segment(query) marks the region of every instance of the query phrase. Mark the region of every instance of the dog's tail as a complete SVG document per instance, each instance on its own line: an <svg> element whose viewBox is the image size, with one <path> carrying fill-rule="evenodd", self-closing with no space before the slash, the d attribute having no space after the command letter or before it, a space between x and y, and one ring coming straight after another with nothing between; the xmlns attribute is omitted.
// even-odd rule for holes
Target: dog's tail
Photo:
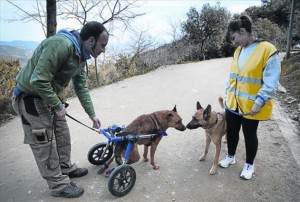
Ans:
<svg viewBox="0 0 300 202"><path fill-rule="evenodd" d="M220 96L219 98L218 96L218 100L220 105L222 109L223 112L225 109L223 99L224 98Z"/></svg>

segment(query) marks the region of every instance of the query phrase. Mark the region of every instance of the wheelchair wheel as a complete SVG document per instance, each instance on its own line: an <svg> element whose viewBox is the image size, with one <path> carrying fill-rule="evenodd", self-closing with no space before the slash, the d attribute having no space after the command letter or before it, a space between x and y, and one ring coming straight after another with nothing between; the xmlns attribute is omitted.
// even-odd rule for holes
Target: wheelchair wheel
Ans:
<svg viewBox="0 0 300 202"><path fill-rule="evenodd" d="M117 167L112 171L112 172L109 177L108 183L108 187L111 194L115 196L120 197L124 196L130 192L134 185L136 180L136 173L132 166L125 164L122 165Z"/></svg>
<svg viewBox="0 0 300 202"><path fill-rule="evenodd" d="M106 147L107 143L98 143L91 148L88 153L88 160L91 164L96 165L101 165L107 162L111 157L113 153L113 147L110 145L106 151L103 157L103 159L100 159Z"/></svg>

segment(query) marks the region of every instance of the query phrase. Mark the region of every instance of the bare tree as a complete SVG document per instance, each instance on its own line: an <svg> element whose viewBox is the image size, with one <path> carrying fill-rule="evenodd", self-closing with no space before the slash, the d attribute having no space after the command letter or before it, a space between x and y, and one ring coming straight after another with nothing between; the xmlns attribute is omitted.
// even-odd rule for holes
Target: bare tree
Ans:
<svg viewBox="0 0 300 202"><path fill-rule="evenodd" d="M116 29L122 28L124 31L131 28L131 24L132 20L145 14L146 13L140 13L138 9L140 7L138 0L131 1L129 0L47 0L46 2L51 8L52 14L51 12L52 17L54 14L63 20L76 20L82 25L86 24L89 21L96 19L104 24L108 24L110 35ZM43 33L47 36L47 13L48 9L45 10L46 6L44 1L36 0L36 3L32 10L28 11L19 6L17 2L13 2L12 0L5 0L9 3L14 6L24 14L17 19L9 19L8 22L21 21L27 22L31 21L35 21L39 23L43 29ZM57 11L53 11L54 7L56 7Z"/></svg>
<svg viewBox="0 0 300 202"><path fill-rule="evenodd" d="M133 62L144 52L150 49L154 45L154 41L147 33L147 31L139 31L141 32L136 32L134 37L132 37L132 45L130 45L130 47L132 51L133 55L131 61L132 62Z"/></svg>
<svg viewBox="0 0 300 202"><path fill-rule="evenodd" d="M33 11L35 12L24 10L22 7L10 0L7 0L7 2L14 6L19 10L22 11L23 15L20 15L20 18L16 19L8 19L9 22L21 21L26 22L35 21L37 22L41 25L44 35L47 36L47 28L46 17L47 17L46 13L44 9L45 7L44 3L40 2L37 0L36 0L36 4L33 8Z"/></svg>
<svg viewBox="0 0 300 202"><path fill-rule="evenodd" d="M132 20L140 16L144 15L144 13L135 13L133 10L139 7L138 0L133 1L125 0L66 0L59 3L58 12L58 16L65 20L74 20L78 21L82 25L86 24L89 20L94 19L98 19L104 24L109 24L110 32L117 28L123 27L124 31L127 29L131 29L130 22L131 24ZM120 26L115 25L120 23Z"/></svg>
<svg viewBox="0 0 300 202"><path fill-rule="evenodd" d="M89 21L97 19L104 24L108 24L108 29L111 35L113 35L113 30L122 28L124 31L131 28L130 24L132 20L140 16L144 15L144 13L135 13L133 10L139 7L138 0L133 1L125 0L56 0L47 0L47 11L44 10L45 6L45 2L43 2L36 0L36 6L32 14L30 10L30 12L23 9L15 3L14 4L11 0L7 0L8 2L16 7L23 12L24 15L19 19L15 19L10 21L22 20L20 21L29 21L34 20L41 24L44 33L47 37L52 35L56 33L56 16L58 16L64 20L76 20L82 25L86 24ZM97 62L95 58L96 78L98 82Z"/></svg>
<svg viewBox="0 0 300 202"><path fill-rule="evenodd" d="M179 22L170 22L170 31L168 33L172 38L172 42L176 43L177 42L183 37L182 30L181 31L181 26L182 22L178 21Z"/></svg>
<svg viewBox="0 0 300 202"><path fill-rule="evenodd" d="M139 1L117 0L96 0L92 1L86 0L65 0L59 7L59 16L63 16L62 18L66 20L73 19L77 20L81 24L83 25L87 23L89 19L101 18L102 24L108 24L109 33L113 33L114 29L121 28L116 24L120 24L124 31L131 28L130 26L130 22L137 17L144 15L144 13L135 13L131 10L138 7L137 2ZM98 85L100 84L98 76L97 64L97 60L95 59L96 80Z"/></svg>
<svg viewBox="0 0 300 202"><path fill-rule="evenodd" d="M47 12L47 38L55 34L56 32L57 23L56 18L56 0L47 0L47 6L46 4Z"/></svg>
<svg viewBox="0 0 300 202"><path fill-rule="evenodd" d="M292 29L293 23L294 13L296 1L294 0L292 0L291 3L291 9L290 16L289 29L288 33L287 48L285 57L287 60L290 56L291 43L292 39Z"/></svg>

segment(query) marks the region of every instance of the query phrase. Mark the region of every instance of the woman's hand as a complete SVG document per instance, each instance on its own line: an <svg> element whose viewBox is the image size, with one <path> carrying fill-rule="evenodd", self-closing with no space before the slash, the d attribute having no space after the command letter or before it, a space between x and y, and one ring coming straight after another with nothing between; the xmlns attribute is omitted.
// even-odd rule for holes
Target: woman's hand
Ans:
<svg viewBox="0 0 300 202"><path fill-rule="evenodd" d="M252 108L251 111L251 115L253 116L257 114L261 111L261 107L257 104L255 103Z"/></svg>

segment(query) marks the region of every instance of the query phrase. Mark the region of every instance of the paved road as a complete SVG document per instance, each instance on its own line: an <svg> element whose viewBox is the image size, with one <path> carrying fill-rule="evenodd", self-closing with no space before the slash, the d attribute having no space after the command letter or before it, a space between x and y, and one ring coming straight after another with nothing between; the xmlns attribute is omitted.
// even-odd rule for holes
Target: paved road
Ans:
<svg viewBox="0 0 300 202"><path fill-rule="evenodd" d="M292 147L283 134L280 124L285 117L281 109L276 107L276 116L270 121L261 123L259 127L259 139L260 143L256 163L256 173L251 181L240 180L239 175L243 165L245 156L245 150L242 134L237 153L237 163L228 169L218 169L218 173L212 176L208 174L214 154L214 146L212 145L206 161L202 162L197 161L204 148L205 140L203 129L181 132L171 129L167 131L169 135L163 139L157 149L156 158L161 167L159 170L153 170L149 164L142 161L132 164L137 174L137 181L131 192L124 197L117 198L108 193L107 180L104 176L96 174L98 167L90 164L87 159L87 153L92 146L105 140L102 136L80 125L72 120L68 119L72 138L72 159L81 166L89 168L89 174L80 179L73 180L85 188L85 194L80 198L72 200L75 201L179 201L300 201L300 169L295 159L300 152L299 147ZM115 123L126 125L139 115L163 109L172 109L175 105L185 124L189 121L196 108L196 102L200 101L203 107L210 103L215 111L220 111L217 101L217 97L223 94L231 58L228 58L164 67L144 75L138 76L95 90L91 92L96 111L101 120L104 127L111 125ZM22 144L23 136L20 120L18 117L0 128L0 201L6 202L11 201L70 201L62 198L54 198L50 196L45 182L40 176L31 151L27 145ZM68 113L86 124L91 124L89 119L81 107L78 100L74 98L69 101ZM227 150L225 143L222 148L221 156L223 157ZM296 146L299 140L289 134Z"/></svg>

